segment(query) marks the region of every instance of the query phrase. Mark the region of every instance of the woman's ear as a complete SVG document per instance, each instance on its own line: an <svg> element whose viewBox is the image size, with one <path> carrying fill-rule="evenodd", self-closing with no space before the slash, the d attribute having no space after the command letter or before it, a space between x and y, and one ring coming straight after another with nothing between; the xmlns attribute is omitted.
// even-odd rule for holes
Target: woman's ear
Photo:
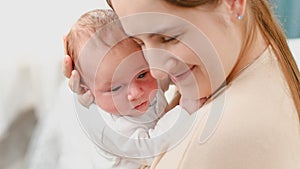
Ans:
<svg viewBox="0 0 300 169"><path fill-rule="evenodd" d="M234 16L235 17L239 19L241 19L245 12L247 1L248 0L224 0L227 6Z"/></svg>

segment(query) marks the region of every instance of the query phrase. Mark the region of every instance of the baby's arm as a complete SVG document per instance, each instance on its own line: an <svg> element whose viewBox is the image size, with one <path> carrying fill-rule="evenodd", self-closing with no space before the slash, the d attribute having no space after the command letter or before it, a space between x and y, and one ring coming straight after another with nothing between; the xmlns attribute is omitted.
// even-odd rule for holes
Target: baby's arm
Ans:
<svg viewBox="0 0 300 169"><path fill-rule="evenodd" d="M150 157L154 157L166 151L181 140L185 135L189 129L192 125L194 118L186 112L179 106L177 106L162 117L161 117L154 127L150 128L144 125L137 124L133 124L130 126L127 125L133 132L130 137L118 134L111 128L106 128L102 134L102 144L108 148L121 156L134 157L143 159L148 158L148 164L152 163Z"/></svg>
<svg viewBox="0 0 300 169"><path fill-rule="evenodd" d="M100 169L138 169L144 164L139 163L134 159L129 159L120 157L110 153L106 152L103 150L97 147L95 147L97 151L93 157L93 168Z"/></svg>

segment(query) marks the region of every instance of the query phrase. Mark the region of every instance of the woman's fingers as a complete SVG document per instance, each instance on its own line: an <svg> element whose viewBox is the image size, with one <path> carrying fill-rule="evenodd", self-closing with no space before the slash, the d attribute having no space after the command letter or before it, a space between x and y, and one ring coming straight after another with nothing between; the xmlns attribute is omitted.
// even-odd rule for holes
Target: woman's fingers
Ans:
<svg viewBox="0 0 300 169"><path fill-rule="evenodd" d="M81 88L80 85L80 78L79 73L75 70L74 69L71 73L71 74L69 82L69 86L72 91L79 94L82 94L82 89L79 88Z"/></svg>
<svg viewBox="0 0 300 169"><path fill-rule="evenodd" d="M72 60L70 57L71 56L66 55L64 58L62 65L62 69L64 76L68 77L69 78L70 78L72 70L73 70L73 66L71 65L73 65Z"/></svg>
<svg viewBox="0 0 300 169"><path fill-rule="evenodd" d="M94 97L89 89L88 91L87 91L84 93L80 95L78 95L78 100L84 107L89 108L89 107L94 101Z"/></svg>
<svg viewBox="0 0 300 169"><path fill-rule="evenodd" d="M79 72L75 70L73 70L73 62L70 56L66 55L65 56L62 65L62 70L65 77L70 78L69 81L69 86L72 91L78 94L78 101L85 107L89 108L89 107L94 101L94 97L88 87L83 84L81 84ZM65 35L63 39L64 43L64 48L66 51L66 40Z"/></svg>
<svg viewBox="0 0 300 169"><path fill-rule="evenodd" d="M74 92L78 94L78 100L84 107L89 108L89 107L94 101L94 97L91 91L85 85L81 84L80 83L80 77L79 73L75 70L73 70L70 77L69 84L70 89Z"/></svg>

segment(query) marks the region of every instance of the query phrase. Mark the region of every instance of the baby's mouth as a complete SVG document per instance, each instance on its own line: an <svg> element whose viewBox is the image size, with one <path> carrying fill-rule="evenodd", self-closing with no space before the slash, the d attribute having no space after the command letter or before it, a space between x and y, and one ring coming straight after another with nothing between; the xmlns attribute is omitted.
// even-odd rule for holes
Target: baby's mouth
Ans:
<svg viewBox="0 0 300 169"><path fill-rule="evenodd" d="M147 110L148 106L148 101L144 101L146 102L143 102L135 106L134 109L142 112Z"/></svg>

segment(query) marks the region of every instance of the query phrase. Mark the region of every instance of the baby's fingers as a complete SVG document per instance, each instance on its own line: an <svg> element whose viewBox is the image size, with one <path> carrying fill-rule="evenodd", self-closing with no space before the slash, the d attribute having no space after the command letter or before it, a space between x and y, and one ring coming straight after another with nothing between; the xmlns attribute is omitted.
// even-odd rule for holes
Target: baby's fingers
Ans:
<svg viewBox="0 0 300 169"><path fill-rule="evenodd" d="M201 105L200 104L200 100L198 99L190 99L182 98L181 96L180 100L180 104L189 114L193 114L195 112L199 109Z"/></svg>

